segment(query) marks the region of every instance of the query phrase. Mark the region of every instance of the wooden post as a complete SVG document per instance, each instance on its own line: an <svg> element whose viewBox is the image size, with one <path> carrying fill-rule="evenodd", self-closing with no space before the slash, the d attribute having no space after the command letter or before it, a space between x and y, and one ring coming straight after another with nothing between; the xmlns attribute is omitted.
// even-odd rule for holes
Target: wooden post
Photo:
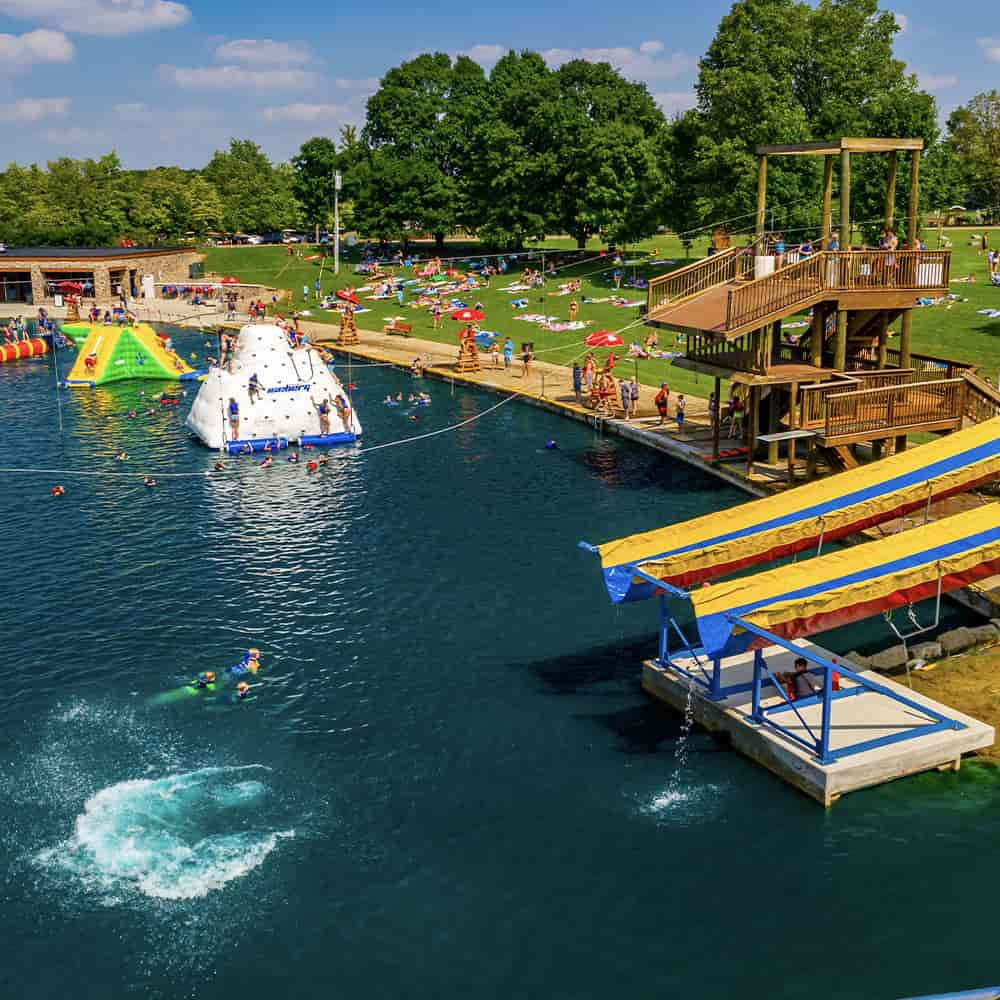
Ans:
<svg viewBox="0 0 1000 1000"><path fill-rule="evenodd" d="M789 430L798 430L798 416L797 412L798 398L798 382L793 382L790 387L790 405ZM793 438L787 442L788 467L788 486L794 485L796 454L796 442Z"/></svg>
<svg viewBox="0 0 1000 1000"><path fill-rule="evenodd" d="M840 178L840 209L839 236L840 250L844 252L850 250L851 228L850 190L851 184L851 172L850 151L846 149L841 149Z"/></svg>
<svg viewBox="0 0 1000 1000"><path fill-rule="evenodd" d="M819 302L814 306L810 334L810 364L815 367L822 367L822 357L825 328L825 311Z"/></svg>
<svg viewBox="0 0 1000 1000"><path fill-rule="evenodd" d="M713 463L718 463L720 455L720 431L722 415L721 396L721 378L716 376L714 382L714 390L716 402L716 411L714 423L712 430L712 457Z"/></svg>
<svg viewBox="0 0 1000 1000"><path fill-rule="evenodd" d="M825 155L824 160L822 218L821 226L822 230L822 248L827 250L832 234L832 196L834 159L833 155Z"/></svg>
<svg viewBox="0 0 1000 1000"><path fill-rule="evenodd" d="M747 477L752 478L754 467L754 455L759 429L759 394L757 385L751 385L749 389L747 418L748 422L748 444L747 467Z"/></svg>
<svg viewBox="0 0 1000 1000"><path fill-rule="evenodd" d="M877 337L877 367L880 371L886 368L887 350L888 311L882 310L880 313Z"/></svg>
<svg viewBox="0 0 1000 1000"><path fill-rule="evenodd" d="M769 403L768 426L768 434L774 434L778 432L779 428L778 397L778 385L771 384L768 398ZM779 443L775 441L768 441L768 464L775 465L779 460Z"/></svg>
<svg viewBox="0 0 1000 1000"><path fill-rule="evenodd" d="M918 235L919 188L920 150L913 150L911 154L911 171L907 228L907 243L910 248L916 248ZM912 330L912 310L908 309L902 313L900 324L900 368L910 368L912 364L911 336ZM906 450L906 435L896 437L895 452L900 453Z"/></svg>
<svg viewBox="0 0 1000 1000"><path fill-rule="evenodd" d="M756 233L757 237L763 236L765 229L766 207L767 174L768 160L767 155L761 155L759 162L756 225Z"/></svg>
<svg viewBox="0 0 1000 1000"><path fill-rule="evenodd" d="M837 314L835 339L834 348L834 362L833 367L840 372L846 370L847 324L848 314L846 310L838 309Z"/></svg>
<svg viewBox="0 0 1000 1000"><path fill-rule="evenodd" d="M894 150L889 153L888 166L887 191L884 222L885 229L895 228L895 211L897 168L897 152Z"/></svg>

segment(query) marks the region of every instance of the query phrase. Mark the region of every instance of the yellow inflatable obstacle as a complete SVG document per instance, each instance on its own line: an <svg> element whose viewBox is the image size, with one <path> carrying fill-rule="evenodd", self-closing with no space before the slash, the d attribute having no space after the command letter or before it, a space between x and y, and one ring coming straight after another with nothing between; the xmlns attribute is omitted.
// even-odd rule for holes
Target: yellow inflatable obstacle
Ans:
<svg viewBox="0 0 1000 1000"><path fill-rule="evenodd" d="M89 331L82 343L78 340L79 352L77 359L63 385L91 387L111 382L131 379L188 380L199 378L206 371L193 369L169 346L169 338L159 334L146 324L139 323L120 327L100 324L88 324Z"/></svg>

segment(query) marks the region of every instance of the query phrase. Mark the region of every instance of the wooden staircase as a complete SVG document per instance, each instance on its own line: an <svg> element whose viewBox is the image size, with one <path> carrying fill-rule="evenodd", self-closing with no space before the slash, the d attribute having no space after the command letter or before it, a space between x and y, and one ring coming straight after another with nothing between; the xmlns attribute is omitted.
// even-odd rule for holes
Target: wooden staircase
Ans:
<svg viewBox="0 0 1000 1000"><path fill-rule="evenodd" d="M960 377L966 382L965 411L965 416L973 422L978 423L1000 416L1000 391L973 372L967 370L961 372Z"/></svg>

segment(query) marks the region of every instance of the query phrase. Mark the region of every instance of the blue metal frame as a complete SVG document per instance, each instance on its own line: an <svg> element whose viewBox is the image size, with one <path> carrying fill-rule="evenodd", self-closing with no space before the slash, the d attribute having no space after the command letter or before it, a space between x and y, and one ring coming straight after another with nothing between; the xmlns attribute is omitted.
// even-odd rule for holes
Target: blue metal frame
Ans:
<svg viewBox="0 0 1000 1000"><path fill-rule="evenodd" d="M829 764L848 756L943 730L959 730L967 728L964 724L858 673L807 648L802 647L734 615L727 617L732 624L771 644L779 646L817 665L811 672L822 676L822 693L800 699L791 699L766 664L761 648L755 650L752 682L722 686L721 680L721 658L713 658L711 674L702 661L706 659L703 647L690 642L667 606L668 598L673 597L691 602L688 592L665 582L631 565L630 572L655 586L659 595L660 636L657 662L660 667L668 668L703 688L707 700L720 701L734 694L752 690L751 723L771 728L817 757L822 764ZM897 732L835 749L829 748L833 702L858 695L875 692L919 713L932 721ZM806 722L799 709L822 704L819 734ZM774 716L793 711L809 738L778 722ZM778 704L765 707L760 703L764 684L770 684L782 697ZM833 691L834 672L851 680L858 686ZM673 652L670 647L671 630L680 638L682 648ZM599 548L581 541L580 548L599 555ZM819 550L823 543L825 528L820 537ZM691 668L692 660L699 673Z"/></svg>
<svg viewBox="0 0 1000 1000"><path fill-rule="evenodd" d="M830 660L811 649L802 647L733 615L729 621L772 644L777 645L817 665L823 679L822 693L807 698L792 700L774 677L765 662L762 649L755 650L751 721L759 725L766 725L813 753L823 765L868 750L944 730L960 730L966 728L964 724L883 685L859 674L840 663ZM830 735L833 701L871 691L877 693L918 712L932 721L894 733L831 750ZM822 703L822 711L819 737L805 721L798 709ZM781 695L782 701L777 705L765 707L761 706L761 689L764 674ZM811 739L806 738L771 717L790 710L794 712ZM855 682L858 687L835 691L832 686L834 672Z"/></svg>

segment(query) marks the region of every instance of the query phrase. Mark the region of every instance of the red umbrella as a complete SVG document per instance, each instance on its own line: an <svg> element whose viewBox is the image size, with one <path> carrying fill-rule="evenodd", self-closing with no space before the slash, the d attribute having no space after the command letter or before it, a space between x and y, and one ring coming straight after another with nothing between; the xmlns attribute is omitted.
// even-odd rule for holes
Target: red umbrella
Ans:
<svg viewBox="0 0 1000 1000"><path fill-rule="evenodd" d="M357 306L361 305L360 301L353 292L342 289L335 292L337 298L353 304Z"/></svg>
<svg viewBox="0 0 1000 1000"><path fill-rule="evenodd" d="M241 280L237 277L233 276L222 277L221 282L223 284L239 284Z"/></svg>
<svg viewBox="0 0 1000 1000"><path fill-rule="evenodd" d="M461 272L454 269L450 269L445 272L447 276L453 277L457 277L461 276Z"/></svg>
<svg viewBox="0 0 1000 1000"><path fill-rule="evenodd" d="M618 334L608 330L599 330L589 335L585 340L585 344L590 347L609 347L620 346L624 344L623 340Z"/></svg>
<svg viewBox="0 0 1000 1000"><path fill-rule="evenodd" d="M78 282L67 280L58 282L57 287L61 293L68 294L82 294L83 290L82 284Z"/></svg>
<svg viewBox="0 0 1000 1000"><path fill-rule="evenodd" d="M478 322L485 319L485 314L480 310L466 308L456 311L451 314L451 319L463 322Z"/></svg>

